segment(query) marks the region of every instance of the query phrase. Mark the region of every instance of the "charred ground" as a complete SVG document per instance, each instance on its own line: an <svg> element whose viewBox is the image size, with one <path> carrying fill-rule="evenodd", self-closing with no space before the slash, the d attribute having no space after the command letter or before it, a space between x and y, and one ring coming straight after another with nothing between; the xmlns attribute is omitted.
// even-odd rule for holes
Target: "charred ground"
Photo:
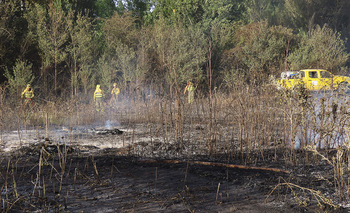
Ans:
<svg viewBox="0 0 350 213"><path fill-rule="evenodd" d="M348 158L350 151L345 147L310 150L307 146L296 147L290 137L311 133L309 144L321 146L326 141L328 145L339 145L339 140L346 132L348 111L344 110L333 111L334 102L320 102L308 111L300 107L299 102L291 98L279 106L281 96L260 96L248 95L245 90L241 94L233 93L233 98L221 97L212 109L206 107L206 100L196 99L196 105L176 106L172 100L156 100L152 102L130 103L117 109L112 109L101 116L95 113L93 104L75 108L56 106L57 112L49 114L44 111L33 112L28 119L23 119L10 109L7 119L3 118L4 124L10 124L1 131L0 162L1 212L349 212ZM302 119L302 109L310 116L310 123ZM303 132L297 132L301 127L305 127Z"/></svg>
<svg viewBox="0 0 350 213"><path fill-rule="evenodd" d="M262 152L241 153L197 155L187 150L192 150L191 146L166 143L148 142L136 142L120 148L109 148L101 149L95 146L81 146L77 144L63 144L46 139L7 154L1 159L2 212L16 212L20 211L33 212L174 212L328 212L346 212L350 210L343 207L336 208L322 201L321 197L336 198L336 193L333 183L332 167L321 161L316 165L308 164L304 152L296 152L297 164L293 165L286 161L288 150L278 149L267 149ZM121 133L117 136L109 134L96 134L89 139L102 138L102 140L122 138ZM210 165L203 165L196 162L219 163L223 165L245 165L247 168L229 168L224 166ZM264 168L279 168L282 172L269 171ZM206 148L202 146L202 151L196 150L203 153L207 152ZM180 153L179 157L175 158L172 153ZM141 131L138 135L134 133L134 137L142 137ZM328 203L340 203L339 199ZM320 198L316 195L318 190Z"/></svg>

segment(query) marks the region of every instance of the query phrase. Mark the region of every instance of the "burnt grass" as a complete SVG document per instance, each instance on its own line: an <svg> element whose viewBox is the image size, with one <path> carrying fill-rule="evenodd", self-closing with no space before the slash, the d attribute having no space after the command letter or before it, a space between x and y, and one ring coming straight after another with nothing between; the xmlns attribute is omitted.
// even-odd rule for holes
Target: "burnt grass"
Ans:
<svg viewBox="0 0 350 213"><path fill-rule="evenodd" d="M268 148L247 153L242 153L238 151L224 154L214 153L208 153L207 147L196 144L195 148L199 154L193 153L194 148L182 143L139 142L119 148L100 149L93 146L81 146L77 144L67 145L46 139L35 144L2 155L0 176L1 198L0 212L349 212L349 209L336 205L341 203L334 183L333 168L313 155L304 151L296 150L291 156L291 151L280 147ZM117 137L109 134L102 135L98 134L92 137ZM246 168L232 168L224 165L242 165ZM335 154L334 150L326 153L329 157ZM281 171L272 171L265 168L281 169ZM325 202L321 197L332 199ZM208 165L200 164L205 161Z"/></svg>

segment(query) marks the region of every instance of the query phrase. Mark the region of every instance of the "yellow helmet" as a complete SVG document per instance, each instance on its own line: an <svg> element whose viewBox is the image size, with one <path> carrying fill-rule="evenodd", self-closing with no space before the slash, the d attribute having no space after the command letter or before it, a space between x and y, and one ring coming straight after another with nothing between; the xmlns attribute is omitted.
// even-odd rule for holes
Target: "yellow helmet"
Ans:
<svg viewBox="0 0 350 213"><path fill-rule="evenodd" d="M117 83L114 83L113 86L117 86Z"/></svg>
<svg viewBox="0 0 350 213"><path fill-rule="evenodd" d="M27 87L31 87L30 84L27 84Z"/></svg>
<svg viewBox="0 0 350 213"><path fill-rule="evenodd" d="M96 88L100 88L100 87L99 83L96 87Z"/></svg>

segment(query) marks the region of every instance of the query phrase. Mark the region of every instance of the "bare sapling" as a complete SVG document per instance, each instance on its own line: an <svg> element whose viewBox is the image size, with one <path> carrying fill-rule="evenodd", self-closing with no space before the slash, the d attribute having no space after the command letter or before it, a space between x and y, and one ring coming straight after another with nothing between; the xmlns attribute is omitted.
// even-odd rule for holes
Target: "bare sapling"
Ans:
<svg viewBox="0 0 350 213"><path fill-rule="evenodd" d="M68 156L66 142L65 140L63 147L63 150L61 150L61 148L58 143L56 146L57 146L58 158L59 165L61 170L60 175L60 179L59 194L61 194L62 189L63 179L65 174L67 159L67 154Z"/></svg>
<svg viewBox="0 0 350 213"><path fill-rule="evenodd" d="M333 176L335 191L338 192L338 196L341 202L345 199L348 200L349 196L349 190L350 186L349 183L349 179L346 175L350 172L347 166L349 165L349 156L344 156L344 155L349 153L350 149L350 143L346 142L343 149L343 147L338 147L337 150L336 155L332 157L330 159L324 155L317 149L315 145L310 145L306 147L306 151L307 150L320 157L322 161L325 161L329 166L330 164L333 168ZM345 161L343 160L347 160L347 162Z"/></svg>
<svg viewBox="0 0 350 213"><path fill-rule="evenodd" d="M159 106L161 115L160 117L160 121L159 121L161 125L162 133L164 142L168 143L168 114L166 110L166 101L160 101ZM164 102L164 107L163 105ZM164 97L163 98L164 100Z"/></svg>
<svg viewBox="0 0 350 213"><path fill-rule="evenodd" d="M158 174L158 167L156 167L155 170L155 195L157 198L157 188Z"/></svg>
<svg viewBox="0 0 350 213"><path fill-rule="evenodd" d="M308 206L311 201L309 197L314 198L320 208L321 209L322 209L327 205L332 207L335 209L339 208L339 206L335 204L334 204L333 200L324 195L321 191L316 190L304 187L288 182L282 178L283 182L281 182L277 185L275 187L269 194L265 200L265 202L267 202L269 198L274 192L277 189L282 187L286 187L291 193L296 200L299 206L303 206L304 207ZM301 190L301 195L297 192Z"/></svg>
<svg viewBox="0 0 350 213"><path fill-rule="evenodd" d="M218 200L220 188L220 183L219 181L216 194L216 198L215 202L218 203Z"/></svg>
<svg viewBox="0 0 350 213"><path fill-rule="evenodd" d="M97 167L97 165L95 161L93 156L91 156L91 160L93 165L95 178L96 178L98 182L100 182L100 178L99 173Z"/></svg>

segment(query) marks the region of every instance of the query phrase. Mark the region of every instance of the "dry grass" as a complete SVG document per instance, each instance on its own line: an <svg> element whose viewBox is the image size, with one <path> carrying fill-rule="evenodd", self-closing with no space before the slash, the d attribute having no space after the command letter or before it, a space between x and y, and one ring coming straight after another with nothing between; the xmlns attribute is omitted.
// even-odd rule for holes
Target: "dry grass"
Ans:
<svg viewBox="0 0 350 213"><path fill-rule="evenodd" d="M34 110L28 114L18 113L18 107L11 107L1 100L1 130L45 127L54 125L70 127L88 125L109 120L116 120L124 126L131 129L140 124L149 127L149 138L160 137L167 143L177 143L180 147L192 141L201 141L203 146L207 146L208 154L212 156L225 156L227 160L237 158L246 163L254 163L258 158L264 160L266 150L286 150L284 155L286 164L295 165L299 163L316 164L321 160L325 160L334 167L334 184L338 191L340 200L349 200L349 180L347 176L350 163L350 155L347 143L339 145L339 138L342 134L346 142L349 136L343 134L348 128L347 99L338 103L321 99L311 99L308 93L301 88L294 91L279 91L270 86L255 88L247 86L232 89L230 93L214 92L210 100L206 95L197 94L194 104L188 104L184 97L179 100L174 100L164 97L151 96L146 99L121 99L115 108L106 105L103 113L96 112L93 103L84 103L74 100L67 102L49 102L38 104ZM32 194L37 199L45 206L45 193L49 184L61 197L62 185L65 177L69 175L67 150L58 147L55 157L41 148L39 162L35 166L36 175L32 180L34 184ZM1 211L6 212L19 202L27 198L17 192L17 181L21 176L21 172L17 168L17 160L13 158L8 161L7 168L1 168L1 191L5 193L1 197ZM330 149L337 148L337 157L320 155L318 151L322 149ZM84 172L75 167L74 180L80 177L94 183L92 179L84 175ZM98 179L98 169L92 158L86 165L93 168ZM41 173L43 167L49 167L51 175L49 179ZM307 161L296 158L296 150L301 150L304 154ZM200 134L193 134L194 130L200 130ZM309 158L309 152L317 154ZM59 168L52 162L58 161ZM290 183L284 183L289 187L294 186ZM338 100L346 98L340 95ZM276 152L273 160L277 160ZM69 197L68 190L65 197Z"/></svg>

